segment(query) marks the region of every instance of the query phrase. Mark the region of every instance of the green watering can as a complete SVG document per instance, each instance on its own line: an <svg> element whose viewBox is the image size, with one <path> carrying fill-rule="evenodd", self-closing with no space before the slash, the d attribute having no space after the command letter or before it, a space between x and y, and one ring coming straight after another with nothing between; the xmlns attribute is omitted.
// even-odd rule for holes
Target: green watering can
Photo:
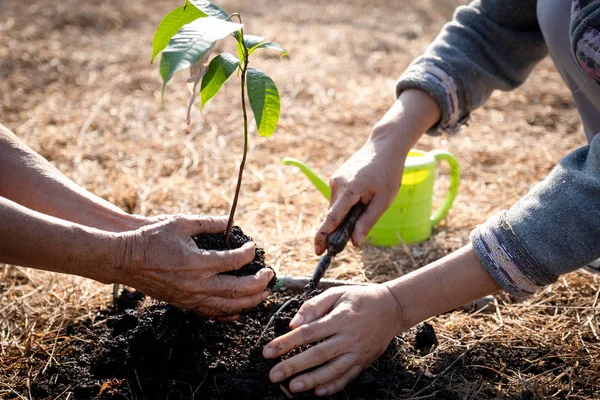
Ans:
<svg viewBox="0 0 600 400"><path fill-rule="evenodd" d="M390 207L380 218L367 236L371 244L387 247L397 245L403 242L408 244L422 242L430 237L433 226L437 225L448 213L456 197L460 182L460 170L458 162L451 153L437 150L429 152L412 149L406 159L400 190ZM450 167L450 183L448 192L442 206L432 216L432 204L436 161L447 161ZM282 164L298 166L320 192L329 200L331 196L330 188L325 181L299 160L287 157L282 160Z"/></svg>

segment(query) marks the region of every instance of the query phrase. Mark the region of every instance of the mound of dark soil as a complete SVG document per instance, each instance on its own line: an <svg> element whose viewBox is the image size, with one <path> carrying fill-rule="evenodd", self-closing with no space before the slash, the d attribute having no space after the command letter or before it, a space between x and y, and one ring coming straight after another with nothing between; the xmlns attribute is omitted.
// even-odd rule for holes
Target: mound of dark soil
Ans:
<svg viewBox="0 0 600 400"><path fill-rule="evenodd" d="M222 323L206 320L191 312L147 299L140 292L124 290L113 306L99 311L94 317L67 326L57 335L51 363L46 353L32 355L25 361L35 373L28 373L23 395L33 399L126 399L130 400L257 399L285 399L290 394L279 384L272 384L268 379L269 370L280 360L265 360L261 354L262 348L267 342L289 330L289 322L301 305L301 296L295 296L286 311L278 315L263 335L264 328L275 312L292 294L277 293L258 306L244 313L239 321ZM403 398L454 399L463 398L469 381L477 383L477 393L483 398L494 398L495 388L506 377L493 371L513 362L518 369L531 369L534 365L522 365L524 360L543 360L543 354L516 354L514 348L491 344L490 350L483 345L464 356L461 352L439 353L426 363L414 362L438 344L432 325L423 324L395 338L382 356L342 391L328 399L374 399L387 400ZM251 239L235 228L229 245L224 243L224 235L205 235L194 238L199 247L209 249L222 249L239 247ZM232 274L247 275L265 267L263 250L257 247L255 260ZM314 399L312 392L292 395L297 399ZM556 365L542 366L539 374L548 368L554 372ZM517 347L517 351L523 351L534 347ZM490 367L483 369L472 367L486 364ZM522 391L514 398L525 398ZM462 377L454 383L455 373Z"/></svg>
<svg viewBox="0 0 600 400"><path fill-rule="evenodd" d="M59 335L62 346L58 341L52 364L47 362L48 354L37 354L26 361L40 371L24 388L23 395L33 399L126 399L130 400L257 399L287 399L279 384L272 384L268 379L268 373L278 360L264 360L261 355L262 346L274 337L287 331L290 319L301 304L295 300L284 313L279 315L262 338L261 334L272 314L291 296L277 292L262 304L242 315L239 321L220 323L204 319L191 312L146 299L135 305L143 296L136 292L124 291L117 303L121 308L102 309L91 319L67 326ZM464 354L463 350L437 353L426 362L416 362L436 339L432 327L423 325L395 338L382 356L341 392L327 399L368 399L387 400L407 398L423 398L441 400L465 398L465 393L478 393L474 398L498 398L497 386L506 383L506 375L498 372L502 367L539 373L557 372L564 361L560 359L547 360L547 350L528 345L492 343L483 344ZM540 399L553 398L548 394L529 390L500 398L515 399L533 398ZM292 395L297 399L314 399L312 392Z"/></svg>
<svg viewBox="0 0 600 400"><path fill-rule="evenodd" d="M287 332L289 322L301 303L295 300L286 311L278 316L263 338L261 334L270 317L289 296L278 293L264 303L246 313L238 322L220 323L204 319L189 311L178 309L163 303L143 302L135 308L131 308L133 299L140 299L139 293L123 291L119 303L127 308L101 310L94 319L68 327L66 334L80 338L67 354L63 354L56 365L49 368L35 379L31 387L33 397L37 399L50 399L70 391L76 399L168 399L172 400L195 399L286 399L279 384L272 384L268 379L268 373L278 360L265 360L261 355L262 347L275 336ZM389 399L401 381L408 381L401 362L393 361L394 343L382 358L342 393L332 398L346 399L348 395L357 399ZM313 398L312 393L295 394L293 398Z"/></svg>

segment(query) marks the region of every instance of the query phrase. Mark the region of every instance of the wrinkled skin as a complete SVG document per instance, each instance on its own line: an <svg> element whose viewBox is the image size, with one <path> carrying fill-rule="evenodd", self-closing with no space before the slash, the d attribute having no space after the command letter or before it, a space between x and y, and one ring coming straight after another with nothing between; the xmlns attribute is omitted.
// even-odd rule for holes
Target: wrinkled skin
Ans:
<svg viewBox="0 0 600 400"><path fill-rule="evenodd" d="M255 257L254 244L248 244L239 249L219 252L198 249L193 240L192 235L225 232L226 219L209 217L164 215L155 217L131 215L73 182L41 156L32 150L7 128L0 124L0 219L9 229L0 230L0 261L45 270L79 275L105 283L122 283L136 288L151 296L209 317L234 318L243 309L253 307L268 295L267 285L273 274L269 269L260 270L256 275L239 278L217 275L222 272L240 268Z"/></svg>
<svg viewBox="0 0 600 400"><path fill-rule="evenodd" d="M289 384L291 392L299 392L314 389L317 396L331 395L339 391L350 381L358 376L360 372L371 365L385 350L394 336L402 330L402 317L401 308L392 292L385 285L372 285L364 287L347 287L330 289L304 303L290 324L292 331L268 343L263 350L263 356L267 358L279 357L298 347L324 340L305 351L277 364L271 371L269 377L272 382L280 382L300 372L322 364L319 368L295 377Z"/></svg>
<svg viewBox="0 0 600 400"><path fill-rule="evenodd" d="M153 297L181 308L190 309L203 316L221 319L236 319L240 311L253 307L266 298L271 292L266 288L274 272L266 267L254 275L241 277L218 274L237 269L253 260L255 253L255 243L247 243L239 249L220 251L199 249L191 237L204 233L220 233L225 231L227 223L226 218L202 217L179 215L157 217L156 222L120 235L119 251L120 260L117 264L122 266L120 275L115 281L132 286Z"/></svg>

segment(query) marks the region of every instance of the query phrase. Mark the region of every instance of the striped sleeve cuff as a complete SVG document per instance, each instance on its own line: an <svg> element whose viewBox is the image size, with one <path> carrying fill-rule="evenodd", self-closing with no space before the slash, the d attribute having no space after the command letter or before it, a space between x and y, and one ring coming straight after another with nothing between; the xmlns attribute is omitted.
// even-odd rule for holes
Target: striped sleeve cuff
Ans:
<svg viewBox="0 0 600 400"><path fill-rule="evenodd" d="M503 289L512 295L522 297L532 294L545 286L555 282L558 277L551 273L535 260L520 243L506 219L506 211L478 226L471 233L471 242L482 264L490 274Z"/></svg>
<svg viewBox="0 0 600 400"><path fill-rule="evenodd" d="M462 101L464 95L457 84L451 73L446 72L446 69L433 60L429 59L416 59L409 67L400 78L397 83L396 90L396 95L399 96L402 91L411 88L421 89L431 95L439 105L442 112L442 116L439 123L426 133L436 135L441 132L451 134L457 133L460 129L467 121L470 115L464 109L464 101Z"/></svg>

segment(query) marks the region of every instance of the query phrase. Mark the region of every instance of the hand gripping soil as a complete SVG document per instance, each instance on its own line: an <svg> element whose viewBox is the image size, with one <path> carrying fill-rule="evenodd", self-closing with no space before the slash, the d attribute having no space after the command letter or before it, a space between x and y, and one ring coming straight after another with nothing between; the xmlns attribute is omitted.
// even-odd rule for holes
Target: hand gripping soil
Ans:
<svg viewBox="0 0 600 400"><path fill-rule="evenodd" d="M326 254L322 257L317 265L309 282L305 288L305 293L300 297L305 300L316 290L321 279L329 267L333 258L343 250L351 237L353 233L357 221L366 209L366 207L361 201L352 207L335 231L328 235L326 242L327 246ZM293 297L287 301L276 311L267 324L264 329L259 342L268 330L278 315L285 311L290 304L298 299Z"/></svg>

